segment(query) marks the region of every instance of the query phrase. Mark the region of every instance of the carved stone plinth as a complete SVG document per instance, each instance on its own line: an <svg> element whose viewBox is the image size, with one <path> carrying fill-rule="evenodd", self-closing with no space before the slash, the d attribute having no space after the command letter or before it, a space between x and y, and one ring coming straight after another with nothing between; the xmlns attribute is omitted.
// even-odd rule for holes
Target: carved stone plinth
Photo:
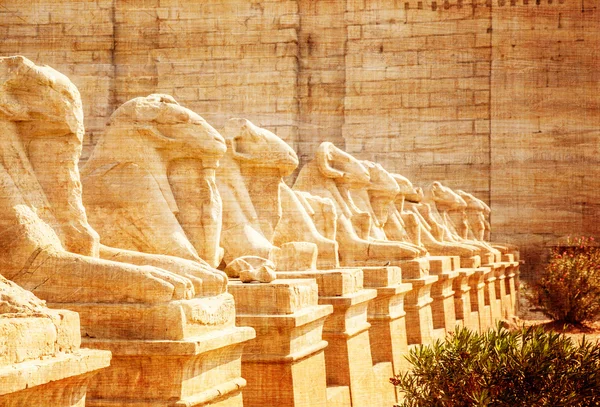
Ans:
<svg viewBox="0 0 600 407"><path fill-rule="evenodd" d="M248 382L244 392L244 407L281 406L306 407L327 405L327 388L324 350L328 344L322 338L323 325L328 315L332 314L332 307L327 305L318 305L318 288L315 280L305 279L290 279L286 280L276 280L269 284L243 284L238 281L230 281L228 289L236 300L237 326L250 326L256 330L256 339L246 345L242 359L242 377Z"/></svg>
<svg viewBox="0 0 600 407"><path fill-rule="evenodd" d="M502 281L497 284L496 295L501 304L501 312L502 318L510 318L516 315L515 304L517 300L517 296L515 290L515 279L519 266L519 262L513 261L513 254L503 254L504 261L500 263L505 267L501 275L497 273L497 278Z"/></svg>
<svg viewBox="0 0 600 407"><path fill-rule="evenodd" d="M430 274L437 275L449 271L455 271L461 267L461 260L459 256L431 256L427 257L430 266L429 270Z"/></svg>
<svg viewBox="0 0 600 407"><path fill-rule="evenodd" d="M474 331L478 331L479 325L477 318L472 318L471 299L471 287L469 284L469 280L475 272L475 269L465 268L460 268L458 271L458 275L453 282L454 298L456 321L456 326L465 327Z"/></svg>
<svg viewBox="0 0 600 407"><path fill-rule="evenodd" d="M334 313L326 321L323 335L329 344L326 353L327 372L328 384L349 386L350 393L353 406L372 405L379 405L375 402L380 396L378 391L379 387L374 375L369 334L370 325L367 321L367 311L369 303L377 294L375 290L365 289L347 295L334 297L320 297L319 303L333 305Z"/></svg>
<svg viewBox="0 0 600 407"><path fill-rule="evenodd" d="M460 266L464 268L476 268L481 267L481 257L477 255L478 256L466 257L461 257L460 260Z"/></svg>
<svg viewBox="0 0 600 407"><path fill-rule="evenodd" d="M233 298L230 294L225 293L217 296L181 300L155 304L123 303L114 304L86 303L71 303L49 304L53 307L64 307L79 313L81 322L81 333L83 338L110 339L169 340L178 340L210 333L222 327L230 327L235 325L235 306Z"/></svg>
<svg viewBox="0 0 600 407"><path fill-rule="evenodd" d="M506 295L508 299L509 307L509 312L511 316L517 315L518 309L518 295L517 291L518 285L519 270L520 262L512 262L510 266L507 266L505 283L506 287Z"/></svg>
<svg viewBox="0 0 600 407"><path fill-rule="evenodd" d="M347 407L352 405L348 386L337 386L333 385L327 387L327 407Z"/></svg>
<svg viewBox="0 0 600 407"><path fill-rule="evenodd" d="M408 279L403 277L403 282L412 284L412 290L405 296L405 304L407 332L407 340L409 345L428 344L432 342L438 335L434 330L433 323L433 318L431 305L433 301L431 297L431 289L433 284L438 281L438 276L427 276L416 279Z"/></svg>
<svg viewBox="0 0 600 407"><path fill-rule="evenodd" d="M380 394L385 398L384 405L392 405L399 401L394 393L390 392L391 387L388 379L394 375L407 370L409 365L405 358L408 352L408 345L406 333L406 324L404 306L404 297L412 288L412 284L402 283L402 276L400 267L363 267L365 288L374 288L377 292L377 297L369 303L368 312L368 321L371 325L369 336L376 380L381 386Z"/></svg>
<svg viewBox="0 0 600 407"><path fill-rule="evenodd" d="M418 279L429 275L430 266L428 258L422 257L410 260L400 261L399 265L402 271L402 275L404 279Z"/></svg>
<svg viewBox="0 0 600 407"><path fill-rule="evenodd" d="M110 350L113 355L111 366L99 373L89 386L86 407L150 407L199 406L208 404L221 407L242 407L241 389L245 386L245 380L241 378L241 357L244 343L255 336L253 328L235 326L235 308L232 295L226 293L218 296L158 304L60 304L80 312L82 323L83 345L88 348Z"/></svg>
<svg viewBox="0 0 600 407"><path fill-rule="evenodd" d="M79 324L77 314L63 310L45 310L43 315L33 316L14 314L0 314L0 407L84 407L88 382L99 370L109 365L111 357L110 352L86 349L80 349Z"/></svg>
<svg viewBox="0 0 600 407"><path fill-rule="evenodd" d="M437 256L433 257L429 257L430 269L430 275L438 275L438 281L433 284L431 290L433 322L434 329L442 329L446 332L454 331L456 324L456 316L454 300L453 282L459 274L458 269L460 266L460 259L456 256Z"/></svg>
<svg viewBox="0 0 600 407"><path fill-rule="evenodd" d="M370 301L377 296L377 291L370 289L363 289L363 270L351 268L316 271L292 272L277 272L278 278L315 278L319 287L319 304L329 305L333 306L333 314L326 319L322 336L328 343L325 353L328 393L328 405L338 405L348 397L343 393L348 391L352 406L375 406L383 404L380 384L375 379L369 334L370 325L367 321L367 312ZM390 386L389 392L393 393L394 389Z"/></svg>
<svg viewBox="0 0 600 407"><path fill-rule="evenodd" d="M501 320L501 305L497 299L496 293L497 275L502 273L503 266L498 263L493 263L485 265L491 269L490 275L489 273L485 280L486 285L485 294L485 303L490 306L490 321L491 327L494 327L497 321Z"/></svg>
<svg viewBox="0 0 600 407"><path fill-rule="evenodd" d="M487 276L491 273L491 269L487 267L480 267L473 270L474 272L469 279L471 308L471 322L474 327L477 322L479 332L486 332L491 326L491 309L489 305L486 305L486 284Z"/></svg>
<svg viewBox="0 0 600 407"><path fill-rule="evenodd" d="M412 284L402 282L401 268L395 267L386 267L374 268L363 268L364 278L364 284L366 288L372 288L377 290L377 297L370 302L368 310L368 321L371 325L370 332L371 351L374 363L392 362L392 371L396 374L407 369L408 365L404 357L408 352L404 303L404 296L412 290Z"/></svg>
<svg viewBox="0 0 600 407"><path fill-rule="evenodd" d="M21 363L0 367L0 407L84 407L86 403L86 391L91 378L101 369L109 365L110 361L110 352L82 349L72 354L61 354L53 357L27 361Z"/></svg>
<svg viewBox="0 0 600 407"><path fill-rule="evenodd" d="M509 298L506 297L506 272L508 264L504 262L500 262L498 267L495 268L494 271L496 278L495 284L496 300L498 314L500 319L507 319L510 315L510 303Z"/></svg>

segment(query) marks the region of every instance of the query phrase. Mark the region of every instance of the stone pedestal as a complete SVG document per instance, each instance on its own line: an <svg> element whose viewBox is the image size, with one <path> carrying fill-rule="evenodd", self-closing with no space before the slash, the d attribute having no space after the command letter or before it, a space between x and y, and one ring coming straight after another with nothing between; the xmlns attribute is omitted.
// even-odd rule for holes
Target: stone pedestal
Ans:
<svg viewBox="0 0 600 407"><path fill-rule="evenodd" d="M108 366L111 358L110 352L79 348L80 341L79 322L77 314L62 310L46 310L45 315L10 317L17 314L0 314L0 407L84 407L86 403L86 394L88 382L99 370Z"/></svg>
<svg viewBox="0 0 600 407"><path fill-rule="evenodd" d="M376 297L376 290L361 290L355 293L337 297L321 297L319 303L333 305L334 313L326 322L323 336L329 344L326 350L327 376L328 384L349 386L352 406L379 405L379 384L374 376L373 363L369 335L370 325L367 321L367 311L370 300Z"/></svg>
<svg viewBox="0 0 600 407"><path fill-rule="evenodd" d="M456 318L456 325L458 326L467 328L474 331L478 331L479 327L479 323L477 318L473 318L471 306L471 287L469 284L469 280L475 272L475 269L461 268L458 271L458 276L453 280L454 299Z"/></svg>
<svg viewBox="0 0 600 407"><path fill-rule="evenodd" d="M62 354L54 357L31 361L0 367L0 407L86 407L86 393L88 384L97 371L109 365L110 361L110 352L83 349L73 354Z"/></svg>
<svg viewBox="0 0 600 407"><path fill-rule="evenodd" d="M512 262L508 268L507 266L505 284L506 295L508 299L509 310L510 316L516 316L518 311L518 296L517 292L519 271L520 262Z"/></svg>
<svg viewBox="0 0 600 407"><path fill-rule="evenodd" d="M332 307L327 305L318 305L318 288L315 280L309 279L276 280L268 284L245 284L230 280L228 291L234 296L236 307L236 321L238 326L250 326L256 330L256 339L245 346L242 362L242 377L248 382L244 392L244 407L273 406L308 407L327 405L327 388L324 350L328 344L322 338L323 325L328 315L332 314Z"/></svg>
<svg viewBox="0 0 600 407"><path fill-rule="evenodd" d="M514 283L515 287L514 295L514 299L513 299L515 311L515 315L519 314L520 307L520 303L519 299L520 295L520 287L521 289L520 280L520 265L524 263L523 259L519 261L519 266L515 271Z"/></svg>
<svg viewBox="0 0 600 407"><path fill-rule="evenodd" d="M490 264L486 264L485 267L489 267L491 271L487 276L485 280L486 285L485 294L485 303L490 306L490 322L492 329L496 324L496 322L500 320L502 316L501 311L501 305L497 298L496 292L497 276L502 273L503 267L500 263L492 263Z"/></svg>
<svg viewBox="0 0 600 407"><path fill-rule="evenodd" d="M505 262L500 262L494 270L496 279L495 285L496 297L496 301L499 314L499 319L505 319L509 318L510 314L510 298L506 297L506 271L509 264Z"/></svg>
<svg viewBox="0 0 600 407"><path fill-rule="evenodd" d="M341 401L347 398L345 394L347 387L352 406L378 406L384 404L383 399L387 399L381 392L381 388L375 377L369 335L370 324L366 321L369 303L378 293L372 289L363 289L363 271L359 269L336 269L332 270L296 272L277 272L278 278L315 278L319 287L319 304L329 305L333 306L333 314L326 319L322 336L328 343L325 353L328 388L333 388L328 393L328 405L339 405ZM394 388L390 386L390 392L394 392Z"/></svg>
<svg viewBox="0 0 600 407"><path fill-rule="evenodd" d="M408 351L404 302L404 296L412 290L412 284L402 283L402 276L400 267L365 267L363 270L365 287L375 289L377 293L377 297L369 303L368 312L368 321L371 325L369 332L372 356L374 364L391 362L392 373L397 374L408 369L408 363L404 357Z"/></svg>
<svg viewBox="0 0 600 407"><path fill-rule="evenodd" d="M438 276L422 276L424 277L411 279L405 277L402 282L412 284L412 290L405 296L405 303L407 334L407 341L409 345L429 344L435 339L437 335L434 331L433 324L433 317L431 305L433 301L430 294L432 285L438 281Z"/></svg>
<svg viewBox="0 0 600 407"><path fill-rule="evenodd" d="M472 326L478 325L478 332L486 332L491 326L491 309L489 305L486 305L486 284L487 276L491 273L491 269L486 267L482 267L473 269L473 273L469 279L471 308L471 322Z"/></svg>
<svg viewBox="0 0 600 407"><path fill-rule="evenodd" d="M371 325L369 336L374 367L375 379L381 387L380 393L384 399L382 404L388 406L398 402L395 392L389 382L389 378L408 369L409 365L405 358L408 352L408 347L404 306L404 297L412 288L412 284L402 283L402 276L400 267L363 267L365 288L374 288L377 292L377 297L369 303L368 312L368 321Z"/></svg>
<svg viewBox="0 0 600 407"><path fill-rule="evenodd" d="M460 265L460 259L455 256L434 256L429 257L430 271L430 275L434 275L438 276L438 281L434 283L431 289L433 322L434 330L443 329L444 333L454 331L456 324L456 317L454 299L453 282L459 274L457 270Z"/></svg>
<svg viewBox="0 0 600 407"><path fill-rule="evenodd" d="M481 267L481 257L478 255L470 257L461 257L460 260L460 267L465 268L477 268Z"/></svg>
<svg viewBox="0 0 600 407"><path fill-rule="evenodd" d="M85 347L110 350L113 355L111 366L99 373L89 386L86 407L187 407L209 405L223 407L243 407L241 390L245 385L245 380L241 378L241 356L244 343L255 336L253 328L235 327L235 309L232 295L226 293L218 296L158 304L60 304L80 313Z"/></svg>

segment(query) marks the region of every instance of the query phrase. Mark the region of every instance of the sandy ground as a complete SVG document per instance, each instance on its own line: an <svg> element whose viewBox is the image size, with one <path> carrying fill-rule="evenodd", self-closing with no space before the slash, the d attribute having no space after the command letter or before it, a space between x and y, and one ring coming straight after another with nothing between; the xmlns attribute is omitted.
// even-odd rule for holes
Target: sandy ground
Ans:
<svg viewBox="0 0 600 407"><path fill-rule="evenodd" d="M590 323L585 326L578 327L574 326L566 326L561 323L557 323L551 320L543 314L535 309L527 300L524 295L520 296L519 312L520 324L524 324L525 326L540 325L549 330L564 333L578 343L585 336L586 340L595 341L600 341L600 320Z"/></svg>

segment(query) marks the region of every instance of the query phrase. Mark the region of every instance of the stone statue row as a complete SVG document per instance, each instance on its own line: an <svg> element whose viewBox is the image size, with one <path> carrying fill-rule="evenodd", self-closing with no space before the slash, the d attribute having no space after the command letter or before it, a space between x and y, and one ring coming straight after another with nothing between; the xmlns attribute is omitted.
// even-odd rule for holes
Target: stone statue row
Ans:
<svg viewBox="0 0 600 407"><path fill-rule="evenodd" d="M296 170L299 162L293 149L273 133L244 119L230 119L221 134L198 115L169 96L156 94L127 101L113 113L89 160L79 169L84 129L80 93L67 77L47 66L38 66L23 57L0 58L0 119L3 133L0 139L0 272L7 280L0 281L1 291L0 313L39 314L45 308L36 296L52 304L156 304L214 297L222 298L217 313L230 302L227 292L228 277L268 283L276 279L277 272L389 266L415 267L426 274L429 256L459 256L464 265L479 257L499 261L504 253L518 258L516 247L490 243L490 207L473 195L434 182L420 189L401 175L388 172L378 163L360 160L325 141L318 147L314 159L301 168L292 188L282 180Z"/></svg>
<svg viewBox="0 0 600 407"><path fill-rule="evenodd" d="M222 136L201 117L164 94L132 99L114 111L106 131L79 175L78 163L84 131L81 101L77 89L66 77L48 67L38 67L21 57L1 59L2 169L0 264L4 276L50 302L155 302L217 294L226 291L227 275L216 269L223 261L229 274L245 280L273 281L276 270L394 264L430 254L469 257L483 253L498 254L515 248L489 244L489 206L472 195L434 182L423 189L414 187L404 176L387 172L380 164L356 159L326 141L319 146L314 159L302 168L292 189L282 181L299 165L295 152L274 134L243 119L230 119ZM313 243L285 251L281 246L296 242Z"/></svg>

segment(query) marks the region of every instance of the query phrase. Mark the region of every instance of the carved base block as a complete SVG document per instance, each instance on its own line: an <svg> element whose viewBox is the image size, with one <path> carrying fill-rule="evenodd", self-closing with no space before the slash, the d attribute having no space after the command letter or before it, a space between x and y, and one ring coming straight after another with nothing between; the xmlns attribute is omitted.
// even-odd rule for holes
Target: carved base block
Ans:
<svg viewBox="0 0 600 407"><path fill-rule="evenodd" d="M323 337L329 344L325 351L328 386L349 386L352 406L376 406L382 404L381 400L380 387L374 375L369 332L370 325L367 321L367 311L369 303L376 295L376 290L363 289L354 293L335 297L319 297L319 303L333 306L333 313L325 322Z"/></svg>
<svg viewBox="0 0 600 407"><path fill-rule="evenodd" d="M514 254L510 253L504 253L501 258L502 260L500 261L504 262L508 262L510 263L515 262Z"/></svg>
<svg viewBox="0 0 600 407"><path fill-rule="evenodd" d="M506 295L508 299L510 316L514 316L517 315L518 305L517 285L516 284L519 272L519 263L515 262L515 265L507 268L505 283L506 285Z"/></svg>
<svg viewBox="0 0 600 407"><path fill-rule="evenodd" d="M433 325L433 318L431 304L433 301L430 294L432 285L438 280L438 276L427 276L417 279L407 279L403 278L403 282L412 284L412 290L406 295L404 308L406 312L407 340L409 345L418 344L429 344L434 340L435 336Z"/></svg>
<svg viewBox="0 0 600 407"><path fill-rule="evenodd" d="M438 275L445 272L458 270L461 266L461 261L459 256L430 256L426 258L429 260L430 268L429 275Z"/></svg>
<svg viewBox="0 0 600 407"><path fill-rule="evenodd" d="M395 406L399 400L396 390L389 380L394 375L393 373L392 362L380 362L373 365L374 374L376 382L379 386L378 392L381 396L380 405L383 407Z"/></svg>
<svg viewBox="0 0 600 407"><path fill-rule="evenodd" d="M417 279L425 277L429 275L430 265L429 261L429 257L423 257L410 260L400 261L399 265L402 271L402 274L405 279Z"/></svg>
<svg viewBox="0 0 600 407"><path fill-rule="evenodd" d="M111 357L110 352L85 349L81 349L71 354L60 354L8 365L0 366L0 407L84 407L86 403L86 394L88 383L98 370L109 366Z"/></svg>
<svg viewBox="0 0 600 407"><path fill-rule="evenodd" d="M490 320L491 327L494 327L498 321L502 318L501 309L501 305L496 295L496 285L497 279L496 274L501 273L501 266L497 263L493 263L495 264L490 265L491 269L491 273L487 277L485 281L486 285L485 296L485 303L490 306L490 314L491 322Z"/></svg>
<svg viewBox="0 0 600 407"><path fill-rule="evenodd" d="M328 386L327 391L327 407L350 407L351 403L349 387L347 386Z"/></svg>
<svg viewBox="0 0 600 407"><path fill-rule="evenodd" d="M48 304L52 308L64 308L80 313L81 337L121 339L170 340L179 340L212 332L217 329L235 326L235 307L233 298L228 292L217 296L176 301L154 304L139 304L131 303L106 304L92 303L88 304L72 303L66 303Z"/></svg>
<svg viewBox="0 0 600 407"><path fill-rule="evenodd" d="M374 289L363 289L364 274L362 269L354 268L341 268L330 270L320 270L297 272L277 272L278 278L313 278L317 281L319 292L319 304L333 306L333 314L326 319L324 326L323 337L328 343L325 353L327 380L327 393L328 405L337 406L344 402L347 390L353 406L375 406L381 404L380 387L377 383L374 374L369 335L370 325L367 321L367 311L370 301L378 295ZM381 283L396 278L397 268L374 268L380 271L371 274L371 278Z"/></svg>
<svg viewBox="0 0 600 407"><path fill-rule="evenodd" d="M513 301L515 311L515 315L519 315L520 305L519 299L520 295L520 268L515 269L514 284L515 288L514 292L514 296L510 299ZM524 261L520 260L519 265L524 264Z"/></svg>
<svg viewBox="0 0 600 407"><path fill-rule="evenodd" d="M477 268L481 267L482 264L481 257L477 255L476 256L468 257L461 257L460 260L460 267L465 268Z"/></svg>
<svg viewBox="0 0 600 407"><path fill-rule="evenodd" d="M462 268L458 270L458 276L453 280L454 300L456 323L457 326L464 327L477 332L479 328L478 320L472 318L471 301L471 288L469 284L469 278L476 272L472 269Z"/></svg>
<svg viewBox="0 0 600 407"><path fill-rule="evenodd" d="M400 267L382 267L380 268L363 268L365 287L377 289L377 297L369 303L368 312L368 321L371 325L369 332L373 362L377 364L385 362L391 362L392 373L396 374L408 369L408 363L404 357L407 353L408 348L404 304L404 296L412 290L412 284L402 283ZM387 378L383 382L388 383Z"/></svg>
<svg viewBox="0 0 600 407"><path fill-rule="evenodd" d="M316 280L318 287L318 295L327 297L342 296L347 294L354 293L363 288L363 271L359 268L338 268L340 269L324 270L292 271L277 271L277 279L304 279L308 278Z"/></svg>
<svg viewBox="0 0 600 407"><path fill-rule="evenodd" d="M241 378L241 356L244 343L255 336L253 329L244 327L231 327L212 331L204 335L176 341L166 340L130 340L88 339L83 342L86 347L111 350L113 358L110 368L103 370L91 383L88 392L87 407L172 407L179 406L184 407L211 405L222 407L242 407L241 389L245 386L245 380Z"/></svg>
<svg viewBox="0 0 600 407"><path fill-rule="evenodd" d="M231 280L228 289L235 299L237 315L236 320L238 326L250 326L256 330L256 339L245 346L242 362L242 375L247 382L244 392L244 407L289 406L301 407L325 406L327 402L326 374L324 350L328 343L322 340L323 325L328 315L332 313L332 306L318 305L317 284L313 279L290 279L288 280L276 280L269 284L244 284Z"/></svg>
<svg viewBox="0 0 600 407"><path fill-rule="evenodd" d="M499 313L501 319L508 319L510 316L510 301L506 294L506 272L508 264L506 263L500 263L501 267L498 267L494 270L496 278L495 286L496 296L496 300Z"/></svg>
<svg viewBox="0 0 600 407"><path fill-rule="evenodd" d="M490 306L486 304L486 280L488 275L491 274L491 269L486 267L480 267L482 268L473 269L474 272L469 279L471 308L471 322L473 326L477 323L479 332L487 331L491 326L491 313Z"/></svg>
<svg viewBox="0 0 600 407"><path fill-rule="evenodd" d="M432 303L431 305L433 317L433 325L434 329L442 329L446 332L450 332L455 330L456 322L456 317L454 299L453 283L455 278L459 275L459 271L446 271L438 275L438 281L433 284L431 290Z"/></svg>

